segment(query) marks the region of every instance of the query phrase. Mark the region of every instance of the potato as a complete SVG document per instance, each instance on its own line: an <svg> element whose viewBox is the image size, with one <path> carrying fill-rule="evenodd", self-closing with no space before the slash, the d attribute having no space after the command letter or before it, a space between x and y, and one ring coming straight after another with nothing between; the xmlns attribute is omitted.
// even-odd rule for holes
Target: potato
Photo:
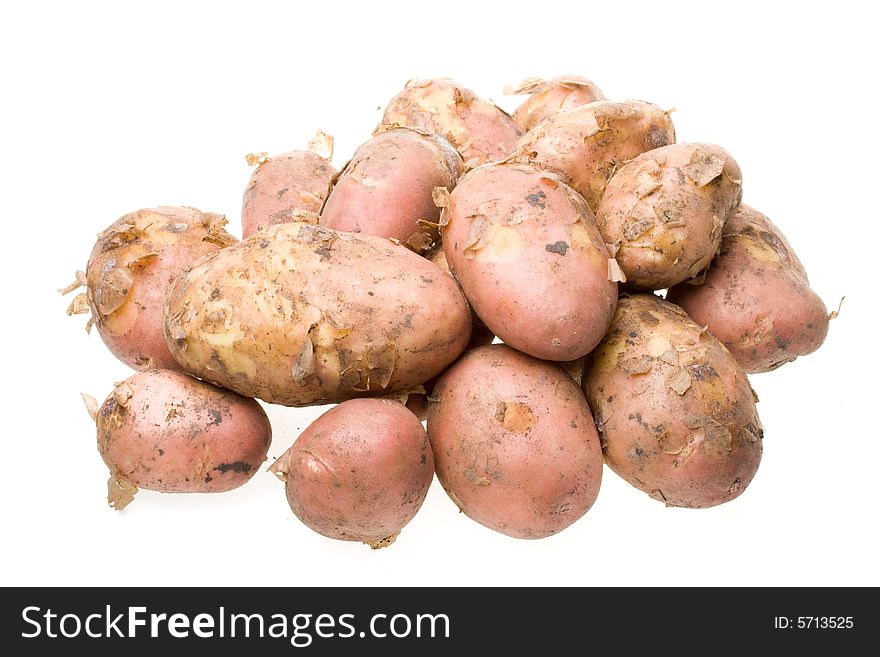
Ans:
<svg viewBox="0 0 880 657"><path fill-rule="evenodd" d="M239 487L250 479L264 461L271 441L271 428L266 414L257 402L175 371L152 370L133 375L118 385L97 411L96 420L99 452L111 472L108 488L108 503L119 511L127 505L139 488L165 492L223 492Z"/></svg>
<svg viewBox="0 0 880 657"><path fill-rule="evenodd" d="M284 480L288 502L295 515L312 530L330 538L364 542L375 549L390 545L419 509L433 479L434 461L425 431L418 419L398 402L385 399L354 399L342 403L323 414L309 426L270 469Z"/></svg>
<svg viewBox="0 0 880 657"><path fill-rule="evenodd" d="M61 292L71 291L81 284L87 286L87 292L76 297L68 310L68 314L92 312L87 329L94 324L107 348L126 365L140 371L156 368L181 369L169 352L163 333L163 315L164 299L172 280L189 264L200 257L238 241L222 228L227 222L223 216L186 207L161 206L137 211L123 216L100 234L90 256L85 274L78 272L78 281Z"/></svg>
<svg viewBox="0 0 880 657"><path fill-rule="evenodd" d="M644 152L674 143L676 134L668 113L654 105L635 100L621 102L599 101L553 114L522 137L511 152L511 159L535 162L544 168L565 174L570 181L571 186L583 196L594 213L597 208L606 185L613 174L628 161Z"/></svg>
<svg viewBox="0 0 880 657"><path fill-rule="evenodd" d="M232 247L202 259L174 281L166 302L165 331L171 352L189 372L237 392L269 402L295 406L337 402L354 397L386 394L421 383L442 371L462 352L470 337L471 323L467 303L456 283L425 259L385 238L334 231L321 226L291 222L270 227Z"/></svg>
<svg viewBox="0 0 880 657"><path fill-rule="evenodd" d="M753 478L761 459L763 430L755 408L756 399L747 378L725 347L674 305L649 294L621 296L611 328L584 371L583 384L601 436L605 462L630 484L669 506L698 508L716 505L734 499L742 493Z"/></svg>
<svg viewBox="0 0 880 657"><path fill-rule="evenodd" d="M597 225L606 242L617 247L616 259L626 278L627 287L635 289L660 290L696 276L706 268L720 247L723 226L739 205L742 193L740 168L727 151L713 144L681 143L655 149L638 156L619 169L607 185L596 214Z"/></svg>
<svg viewBox="0 0 880 657"><path fill-rule="evenodd" d="M702 285L680 284L670 289L666 298L682 307L694 321L705 326L726 346L746 372L760 372L769 371L818 349L826 338L830 316L824 303L810 287L806 272L794 251L780 230L765 216L749 206L741 205L725 226L719 255L711 264Z"/></svg>
<svg viewBox="0 0 880 657"><path fill-rule="evenodd" d="M438 79L412 80L389 102L382 120L382 124L419 128L443 136L461 153L467 169L488 162L504 159L516 141L522 136L523 132L510 116L493 104L480 98L472 91L446 78Z"/></svg>
<svg viewBox="0 0 880 657"><path fill-rule="evenodd" d="M473 308L485 325L506 344L538 358L561 361L582 357L598 343L610 323L617 296L617 285L609 279L609 255L586 202L556 175L526 164L503 163L485 165L469 172L448 198L441 219L445 255Z"/></svg>
<svg viewBox="0 0 880 657"><path fill-rule="evenodd" d="M437 240L440 209L434 204L434 187L441 187L451 190L456 184L463 167L461 156L443 137L406 128L397 128L379 132L371 140L360 146L335 183L321 212L320 224L336 230L395 238L420 254L425 251Z"/></svg>
<svg viewBox="0 0 880 657"><path fill-rule="evenodd" d="M295 221L303 221L302 217L311 213L319 214L330 189L331 179L338 173L329 160L332 150L332 138L319 132L320 143L313 147L320 152L296 150L271 157L262 156L249 156L249 162L258 163L244 192L241 216L243 237L248 237L264 226Z"/></svg>
<svg viewBox="0 0 880 657"><path fill-rule="evenodd" d="M508 95L530 95L513 113L513 119L526 132L535 127L539 122L561 110L573 108L599 100L604 100L605 96L596 84L581 76L566 75L546 80L539 78L527 78L516 89L504 91Z"/></svg>
<svg viewBox="0 0 880 657"><path fill-rule="evenodd" d="M453 501L470 518L498 532L517 538L541 538L560 532L586 513L597 497L602 475L601 453L595 425L581 390L561 367L524 355L505 345L488 345L468 352L440 378L429 401L427 427L440 482Z"/></svg>

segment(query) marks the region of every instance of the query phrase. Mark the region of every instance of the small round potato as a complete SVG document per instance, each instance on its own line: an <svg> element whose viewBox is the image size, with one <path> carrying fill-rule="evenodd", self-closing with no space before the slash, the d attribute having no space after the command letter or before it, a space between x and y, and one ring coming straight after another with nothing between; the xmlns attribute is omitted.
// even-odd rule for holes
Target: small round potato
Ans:
<svg viewBox="0 0 880 657"><path fill-rule="evenodd" d="M700 274L708 266L720 247L723 226L739 205L742 193L740 168L727 151L713 144L681 143L658 148L639 155L617 171L607 186L596 213L597 224L606 242L616 248L616 259L626 278L627 288L647 290L664 289Z"/></svg>
<svg viewBox="0 0 880 657"><path fill-rule="evenodd" d="M357 399L344 402L325 413L312 423L270 469L284 480L288 502L295 515L314 531L334 539L364 542L375 549L391 544L405 525L413 518L424 500L433 477L434 461L425 431L418 419L399 402L386 399Z"/></svg>
<svg viewBox="0 0 880 657"><path fill-rule="evenodd" d="M314 216L315 223L330 189L331 181L337 172L328 159L332 154L333 138L319 131L310 147L316 150L297 150L270 157L264 153L259 156L248 156L248 161L257 165L244 192L241 215L243 239L249 237L262 227L292 221L301 221Z"/></svg>
<svg viewBox="0 0 880 657"><path fill-rule="evenodd" d="M610 257L587 203L556 175L527 164L503 163L480 166L467 174L448 198L441 219L444 251L450 266L478 317L503 342L527 354L547 360L566 361L582 357L596 346L610 323L617 297L617 286L609 274L611 268Z"/></svg>
<svg viewBox="0 0 880 657"><path fill-rule="evenodd" d="M138 488L167 492L220 492L234 489L249 480L265 460L271 440L271 428L266 414L257 402L175 371L153 370L133 375L118 385L97 411L96 420L99 452L111 471L108 502L118 510L124 507Z"/></svg>
<svg viewBox="0 0 880 657"><path fill-rule="evenodd" d="M516 89L504 92L513 95L530 95L514 112L513 117L526 133L543 120L561 110L575 108L599 100L604 100L605 96L598 86L586 78L573 75L567 75L546 80L535 78L526 79Z"/></svg>
<svg viewBox="0 0 880 657"><path fill-rule="evenodd" d="M617 102L603 100L555 113L524 135L517 143L510 155L513 160L534 162L546 169L565 174L573 188L581 194L594 212L612 175L628 161L644 152L674 143L675 133L669 113L652 104L635 100Z"/></svg>
<svg viewBox="0 0 880 657"><path fill-rule="evenodd" d="M442 136L460 151L467 169L488 162L504 159L516 141L524 133L511 117L495 105L478 97L474 92L446 78L409 81L401 92L391 99L383 117L382 124L419 128Z"/></svg>
<svg viewBox="0 0 880 657"><path fill-rule="evenodd" d="M597 433L590 411L577 383L559 366L520 353L505 345L488 345L468 352L440 378L430 398L427 423L439 480L455 504L472 519L496 531L516 538L541 538L560 532L586 513L597 497L602 475L602 459Z"/></svg>
<svg viewBox="0 0 880 657"><path fill-rule="evenodd" d="M226 220L223 216L186 207L165 206L140 210L123 216L100 234L89 259L86 272L87 298L93 321L104 343L113 354L131 368L141 371L156 368L181 369L167 348L163 332L163 316L164 300L172 280L194 261L204 255L236 242L235 238L224 230Z"/></svg>
<svg viewBox="0 0 880 657"><path fill-rule="evenodd" d="M336 230L374 235L396 239L418 253L426 252L439 236L437 228L440 212L434 201L434 189L438 187L451 191L456 185L463 168L461 156L443 137L407 128L385 129L359 147L334 184L321 213L320 224Z"/></svg>
<svg viewBox="0 0 880 657"><path fill-rule="evenodd" d="M697 508L714 506L738 497L752 480L761 459L763 430L755 407L755 397L745 374L724 346L676 306L648 293L621 297L609 333L593 353L583 376L583 385L601 436L605 462L630 484L669 506Z"/></svg>
<svg viewBox="0 0 880 657"><path fill-rule="evenodd" d="M698 324L706 326L730 351L746 372L763 372L772 370L803 355L811 353L821 346L828 332L829 317L825 304L810 287L806 272L797 256L783 234L767 217L750 207L742 205L724 227L720 253L712 262L702 284L683 284L670 288L666 298L680 306Z"/></svg>

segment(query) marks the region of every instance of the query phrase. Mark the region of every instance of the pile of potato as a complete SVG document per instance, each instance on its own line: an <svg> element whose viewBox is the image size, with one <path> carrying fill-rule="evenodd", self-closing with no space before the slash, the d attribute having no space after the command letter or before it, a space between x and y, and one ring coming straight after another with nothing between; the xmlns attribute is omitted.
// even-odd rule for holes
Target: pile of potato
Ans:
<svg viewBox="0 0 880 657"><path fill-rule="evenodd" d="M288 406L337 404L310 425L269 469L283 480L291 509L307 526L328 537L386 547L418 512L435 474L455 505L472 519L509 537L538 538L557 533L587 513L598 495L604 463L636 488L669 506L700 508L731 501L746 489L761 462L763 432L747 373L769 371L821 346L833 316L809 286L805 270L780 230L763 214L743 204L741 169L728 151L710 143L677 143L669 112L647 102L610 100L588 79L570 76L547 80L529 79L511 92L528 96L512 116L449 79L412 80L389 103L381 124L339 172L331 165L332 139L320 132L306 151L248 156L255 170L244 191L241 242L224 230L225 217L187 207L155 207L125 215L100 234L85 269L64 294L84 285L67 314L87 313L109 350L138 373L118 385L102 404L84 395L97 427L98 449L110 471L108 503L121 510L140 488L168 492L221 492L245 484L265 462L272 434L265 411L255 400Z"/></svg>

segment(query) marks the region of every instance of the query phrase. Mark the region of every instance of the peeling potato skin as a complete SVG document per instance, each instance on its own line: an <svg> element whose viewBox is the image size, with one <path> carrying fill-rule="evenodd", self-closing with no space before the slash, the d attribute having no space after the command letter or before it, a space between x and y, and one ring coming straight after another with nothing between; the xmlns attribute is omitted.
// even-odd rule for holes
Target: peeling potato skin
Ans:
<svg viewBox="0 0 880 657"><path fill-rule="evenodd" d="M437 240L440 209L434 204L433 191L435 187L454 188L463 169L462 156L442 137L404 128L397 128L380 133L359 147L333 187L321 212L320 224L336 230L395 238L419 253L425 251Z"/></svg>
<svg viewBox="0 0 880 657"><path fill-rule="evenodd" d="M695 322L706 326L726 346L746 372L755 373L769 371L819 348L827 337L829 318L825 304L811 288L804 268L781 231L765 216L749 206L741 205L725 227L719 255L713 260L702 285L681 284L669 289L667 298L682 307Z"/></svg>
<svg viewBox="0 0 880 657"><path fill-rule="evenodd" d="M607 186L596 213L597 224L606 242L618 246L616 258L627 279L627 288L647 290L664 289L699 275L709 264L720 248L723 226L739 205L742 197L741 170L727 150L711 144L681 143L663 147L643 153L618 170Z"/></svg>
<svg viewBox="0 0 880 657"><path fill-rule="evenodd" d="M469 341L471 324L466 301L457 285L427 260L385 238L340 232L312 224L291 223L271 226L241 243L198 261L174 282L166 303L166 338L173 354L187 371L231 390L272 403L297 406L339 402L350 398L386 394L416 385L438 374L459 355Z"/></svg>
<svg viewBox="0 0 880 657"><path fill-rule="evenodd" d="M752 480L761 459L763 431L755 407L755 396L743 371L722 344L690 319L676 306L647 293L621 297L611 328L602 343L594 350L582 380L601 438L605 462L630 484L669 506L696 508L710 507L737 498Z"/></svg>
<svg viewBox="0 0 880 657"><path fill-rule="evenodd" d="M247 238L264 226L295 221L300 212L319 213L330 189L331 179L338 173L329 161L310 151L293 151L269 158L256 167L244 192L241 216L243 237Z"/></svg>
<svg viewBox="0 0 880 657"><path fill-rule="evenodd" d="M600 341L611 320L617 297L617 284L608 279L609 254L586 202L557 176L529 164L503 163L485 165L469 172L452 193L441 217L444 252L471 305L486 326L505 343L523 352L539 358L558 361L573 360L587 354Z"/></svg>
<svg viewBox="0 0 880 657"><path fill-rule="evenodd" d="M183 373L167 370L153 370L134 375L119 385L100 407L96 418L99 452L112 473L122 476L140 488L164 492L222 492L237 488L249 480L265 460L271 440L271 428L266 414L256 401L198 380Z"/></svg>
<svg viewBox="0 0 880 657"><path fill-rule="evenodd" d="M468 352L440 378L430 399L427 423L438 478L451 499L467 516L491 529L516 538L541 538L560 532L586 513L597 497L602 475L602 460L596 428L580 388L561 367L524 355L505 345L489 345Z"/></svg>
<svg viewBox="0 0 880 657"><path fill-rule="evenodd" d="M504 159L516 141L522 136L523 132L511 117L495 105L478 97L474 92L446 78L409 81L401 92L390 100L381 123L422 129L442 136L460 152L467 168L488 162Z"/></svg>
<svg viewBox="0 0 880 657"><path fill-rule="evenodd" d="M86 272L88 302L100 336L107 347L117 358L133 369L142 371L154 368L181 369L169 351L163 335L163 315L164 299L172 280L191 262L237 240L222 228L226 222L223 216L186 207L164 206L140 210L123 216L101 233L90 255Z"/></svg>
<svg viewBox="0 0 880 657"><path fill-rule="evenodd" d="M528 98L516 109L512 116L525 133L532 129L543 120L559 111L577 107L606 98L597 85L588 79L580 76L566 75L538 82L530 87L530 91L521 92L530 94Z"/></svg>
<svg viewBox="0 0 880 657"><path fill-rule="evenodd" d="M363 542L381 548L395 538L421 507L433 478L434 460L425 430L419 420L399 402L383 399L357 399L343 402L322 415L309 426L270 469L284 478L288 502L295 515L312 530L334 539Z"/></svg>
<svg viewBox="0 0 880 657"><path fill-rule="evenodd" d="M544 168L564 174L570 181L570 185L584 197L594 213L597 208L606 185L616 171L630 160L644 152L670 144L675 142L675 130L667 112L654 105L636 100L618 102L603 100L553 114L523 136L510 153L511 160L535 162Z"/></svg>

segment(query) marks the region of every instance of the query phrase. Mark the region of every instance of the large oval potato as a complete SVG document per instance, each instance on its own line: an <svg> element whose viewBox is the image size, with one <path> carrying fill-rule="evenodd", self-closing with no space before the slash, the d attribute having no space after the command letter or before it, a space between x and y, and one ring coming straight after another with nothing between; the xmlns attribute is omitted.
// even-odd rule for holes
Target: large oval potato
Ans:
<svg viewBox="0 0 880 657"><path fill-rule="evenodd" d="M806 272L794 251L780 230L764 215L748 206L742 205L725 226L719 255L712 261L702 285L683 284L670 288L666 298L682 307L693 320L709 329L731 352L746 372L769 371L819 348L828 333L829 317L825 304L810 287Z"/></svg>
<svg viewBox="0 0 880 657"><path fill-rule="evenodd" d="M617 284L609 279L609 255L587 203L556 175L526 164L505 163L480 166L467 174L448 199L441 218L445 255L467 298L484 324L507 345L539 358L562 361L583 357L598 343L610 323L617 296Z"/></svg>
<svg viewBox="0 0 880 657"><path fill-rule="evenodd" d="M87 300L94 324L107 348L126 365L140 371L156 368L181 369L169 351L163 335L163 310L165 296L173 279L190 263L204 255L236 242L235 238L225 231L226 217L186 207L163 206L140 210L123 216L100 234L89 258L85 279Z"/></svg>
<svg viewBox="0 0 880 657"><path fill-rule="evenodd" d="M513 119L527 132L543 120L561 110L569 109L600 100L604 100L605 96L598 86L588 79L581 76L565 75L546 80L539 78L527 78L515 89L504 92L513 95L529 95L513 113Z"/></svg>
<svg viewBox="0 0 880 657"><path fill-rule="evenodd" d="M243 237L247 238L257 232L261 227L300 220L304 214L319 213L331 187L331 180L338 173L328 159L333 146L327 146L326 158L317 152L297 150L270 157L257 157L257 165L251 176L243 196L241 216Z"/></svg>
<svg viewBox="0 0 880 657"><path fill-rule="evenodd" d="M440 378L429 401L427 425L439 480L455 504L472 519L496 531L518 538L541 538L560 532L586 513L597 498L602 474L602 459L596 429L584 396L576 383L561 367L520 353L505 345L488 345L468 352Z"/></svg>
<svg viewBox="0 0 880 657"><path fill-rule="evenodd" d="M111 471L108 502L120 511L139 488L165 492L222 492L238 487L250 479L265 460L271 440L271 428L266 414L257 402L175 371L153 370L133 375L118 385L98 409L96 417L99 452Z"/></svg>
<svg viewBox="0 0 880 657"><path fill-rule="evenodd" d="M511 152L511 158L521 161L534 161L544 168L566 174L573 188L580 193L595 213L607 183L614 173L628 161L644 152L674 143L676 134L668 113L653 104L635 100L617 102L603 100L553 114L523 136Z"/></svg>
<svg viewBox="0 0 880 657"><path fill-rule="evenodd" d="M522 130L509 115L493 104L480 98L471 90L458 84L447 78L410 80L402 91L392 98L385 111L382 121L384 125L397 125L422 129L442 136L460 152L468 169L487 162L504 159L514 144L523 134Z"/></svg>
<svg viewBox="0 0 880 657"><path fill-rule="evenodd" d="M723 226L739 205L742 193L740 168L728 152L713 144L681 143L658 148L639 155L617 171L608 183L596 213L597 224L606 242L616 247L616 259L626 278L627 286L636 289L655 290L664 289L700 274L708 266L720 247Z"/></svg>
<svg viewBox="0 0 880 657"><path fill-rule="evenodd" d="M591 362L584 372L583 384L601 436L605 462L630 484L670 506L700 508L719 504L738 497L752 480L761 459L763 431L755 407L755 396L744 373L722 343L687 317L680 308L652 295L621 296L610 331L591 356Z"/></svg>
<svg viewBox="0 0 880 657"><path fill-rule="evenodd" d="M440 210L434 203L434 187L453 190L463 169L462 156L442 137L406 128L384 130L359 147L335 183L321 212L320 224L336 230L395 238L419 253L426 251L437 239Z"/></svg>
<svg viewBox="0 0 880 657"><path fill-rule="evenodd" d="M312 530L334 539L365 542L375 549L391 544L405 525L413 518L423 502L433 478L434 462L426 433L420 421L399 402L386 399L354 399L342 403L323 414L303 431L292 446L269 469L284 480L288 502L295 515Z"/></svg>
<svg viewBox="0 0 880 657"><path fill-rule="evenodd" d="M172 353L185 368L202 378L245 395L274 403L296 406L336 402L353 397L385 394L421 383L442 371L460 354L469 340L471 323L467 303L456 283L424 258L385 238L339 232L312 224L294 223L272 226L230 248L200 260L173 283L166 302L166 337Z"/></svg>

